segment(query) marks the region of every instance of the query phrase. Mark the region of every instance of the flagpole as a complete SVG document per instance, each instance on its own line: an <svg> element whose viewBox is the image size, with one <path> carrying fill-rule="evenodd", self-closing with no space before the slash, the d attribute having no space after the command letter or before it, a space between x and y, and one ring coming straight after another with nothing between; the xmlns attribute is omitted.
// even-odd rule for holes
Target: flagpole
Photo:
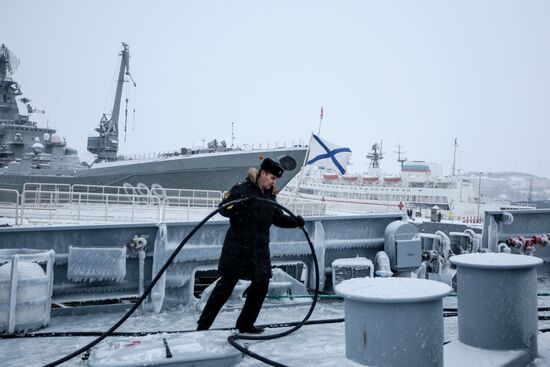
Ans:
<svg viewBox="0 0 550 367"><path fill-rule="evenodd" d="M303 179L303 176L306 168L310 153L312 143L313 135L313 131L310 136L310 140L303 164L300 173L298 182L294 190L294 199L298 198L297 197L299 188ZM322 121L324 113L323 108L321 105L319 124L318 131L318 135L316 136L320 136L321 126Z"/></svg>
<svg viewBox="0 0 550 367"><path fill-rule="evenodd" d="M313 136L313 133L311 133L310 140L308 147L300 173L298 182L294 190L294 198L296 199L300 185L302 181L306 165L307 166L308 161L311 148L311 144Z"/></svg>
<svg viewBox="0 0 550 367"><path fill-rule="evenodd" d="M321 125L323 117L323 108L322 106L320 111L320 115L318 131L317 137L318 135L320 138Z"/></svg>

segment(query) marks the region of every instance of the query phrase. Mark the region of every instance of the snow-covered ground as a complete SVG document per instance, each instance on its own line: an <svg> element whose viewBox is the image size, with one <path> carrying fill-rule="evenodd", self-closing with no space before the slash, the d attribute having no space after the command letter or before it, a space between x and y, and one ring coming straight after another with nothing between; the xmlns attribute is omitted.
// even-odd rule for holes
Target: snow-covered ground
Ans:
<svg viewBox="0 0 550 367"><path fill-rule="evenodd" d="M344 323L326 324L305 326L291 335L275 340L249 343L251 350L281 363L292 366L355 366L356 364L345 361ZM58 337L54 338L40 338L0 340L0 364L5 367L12 366L42 366L74 351L93 339L89 337ZM130 331L187 330L195 328L200 312L190 308L176 308L159 314L145 314L132 317L116 331ZM121 313L63 317L53 317L48 327L38 331L43 332L66 331L104 331L117 321ZM296 306L292 307L264 307L256 324L267 324L301 320L307 312L309 306ZM320 301L310 319L314 320L344 317L344 309L342 300ZM540 357L536 362L537 367L550 366L550 332L539 333L538 340ZM226 309L220 313L212 328L233 327L239 312L239 309ZM445 341L453 341L458 339L457 317L446 317L444 321L445 329ZM539 293L550 294L550 278L539 279ZM264 364L246 356L239 366L263 366ZM444 307L452 308L458 306L456 297L449 296L444 299ZM87 362L77 358L63 364L69 366L87 366ZM539 296L539 307L550 306L550 296ZM212 336L220 339L220 343L225 343L225 334L213 333ZM540 328L550 328L550 321L539 321ZM268 328L265 333L277 333L284 329ZM115 338L119 340L130 340L133 338Z"/></svg>

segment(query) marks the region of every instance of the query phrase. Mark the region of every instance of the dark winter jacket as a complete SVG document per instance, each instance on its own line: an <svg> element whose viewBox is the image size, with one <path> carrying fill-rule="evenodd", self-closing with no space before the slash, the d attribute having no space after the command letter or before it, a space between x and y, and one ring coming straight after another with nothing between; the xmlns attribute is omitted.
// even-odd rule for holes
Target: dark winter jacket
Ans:
<svg viewBox="0 0 550 367"><path fill-rule="evenodd" d="M272 224L285 228L299 227L292 217L285 215L281 209L264 201L252 199L244 202L229 206L220 213L230 219L230 227L227 231L223 246L218 268L219 276L251 280L268 280L271 276L271 267L269 246L270 238L270 228ZM276 197L271 189L262 191L256 183L256 171L252 170L246 180L238 183L224 196L220 206L231 201L244 197L261 198L276 202Z"/></svg>

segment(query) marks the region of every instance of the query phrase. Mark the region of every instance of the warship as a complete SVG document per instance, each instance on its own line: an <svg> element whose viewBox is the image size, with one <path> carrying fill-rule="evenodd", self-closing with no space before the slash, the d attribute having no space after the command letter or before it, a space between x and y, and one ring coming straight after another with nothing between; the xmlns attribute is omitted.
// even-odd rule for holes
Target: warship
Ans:
<svg viewBox="0 0 550 367"><path fill-rule="evenodd" d="M199 149L182 148L175 152L147 159L136 159L124 158L118 154L119 136L119 119L124 84L130 81L135 84L129 70L129 46L123 42L115 96L111 115L103 114L96 132L97 136L88 137L87 149L97 157L91 164L81 162L77 150L69 147L65 138L50 127L40 127L32 118L34 113L41 112L32 107L28 98L23 97L19 84L12 77L19 64L19 59L3 44L0 48L0 189L14 189L21 192L26 183L71 184L116 186L144 184L151 188L155 184L167 188L214 190L227 190L246 175L247 168L257 166L266 157L278 160L287 171L277 184L281 188L297 174L308 150L301 146L286 148L259 149L253 150L229 147L226 143L213 140L207 147Z"/></svg>

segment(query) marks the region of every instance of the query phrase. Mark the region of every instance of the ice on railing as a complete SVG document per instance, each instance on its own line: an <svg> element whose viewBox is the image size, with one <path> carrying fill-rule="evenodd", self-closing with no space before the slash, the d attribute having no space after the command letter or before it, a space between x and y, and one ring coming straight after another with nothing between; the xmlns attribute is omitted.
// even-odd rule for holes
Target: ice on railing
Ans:
<svg viewBox="0 0 550 367"><path fill-rule="evenodd" d="M69 251L67 276L71 281L80 282L100 282L104 281L113 282L119 282L123 280L126 274L126 247L107 247L87 248L70 246Z"/></svg>

